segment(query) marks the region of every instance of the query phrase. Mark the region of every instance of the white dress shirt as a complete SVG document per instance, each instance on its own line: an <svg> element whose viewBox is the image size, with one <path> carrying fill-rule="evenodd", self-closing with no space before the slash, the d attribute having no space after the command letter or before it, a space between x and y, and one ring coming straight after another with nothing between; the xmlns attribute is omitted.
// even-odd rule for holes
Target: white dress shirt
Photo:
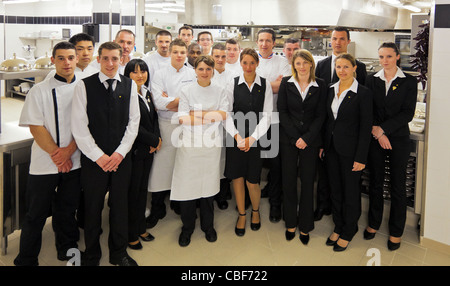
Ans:
<svg viewBox="0 0 450 286"><path fill-rule="evenodd" d="M267 132L270 127L273 109L273 94L271 86L266 79L266 86L264 102L263 109L263 115L251 136L257 140ZM234 124L233 114L234 92L234 79L232 79L227 86L227 94L229 106L228 112L225 124L225 129L233 138L238 132ZM254 81L250 87L246 82L243 74L239 76L238 85L245 84L251 93L256 83L261 87L261 77L257 74Z"/></svg>
<svg viewBox="0 0 450 286"><path fill-rule="evenodd" d="M84 81L80 80L76 86L73 98L72 109L72 129L73 135L79 148L88 158L94 162L98 160L105 153L99 148L91 134L88 126L89 122L87 114L87 97L86 88ZM130 97L129 114L129 121L125 132L121 142L115 151L125 157L130 150L138 133L140 118L140 112L139 107L137 87L133 80ZM99 72L99 79L104 85L107 90L109 88L107 81L110 78L101 72ZM115 89L117 85L117 81L121 80L119 73L116 73L112 88Z"/></svg>
<svg viewBox="0 0 450 286"><path fill-rule="evenodd" d="M67 147L74 139L72 135L71 126L72 98L75 86L78 85L76 81L72 83L63 82L52 77L33 86L27 94L20 118L19 122L19 126L27 127L31 125L45 127L53 139L56 144L57 140L57 134L52 90L54 88L57 100L58 120L60 147ZM31 158L29 173L35 175L58 174L58 168L52 160L49 154L39 147L35 140L32 145ZM71 156L71 160L73 165L71 171L80 168L80 150L77 149Z"/></svg>
<svg viewBox="0 0 450 286"><path fill-rule="evenodd" d="M313 87L318 87L318 85L316 81L311 81L308 85L302 93L302 91L300 86L298 82L293 75L288 81L289 82L293 82L298 90L302 98L302 100L305 100L306 96L307 95L310 88L310 87L315 86Z"/></svg>
<svg viewBox="0 0 450 286"><path fill-rule="evenodd" d="M338 114L339 108L349 90L355 93L356 93L358 88L358 81L354 78L352 85L347 89L341 92L340 96L338 98L340 80L331 86L334 90L335 95L332 102L331 107L334 117L336 120Z"/></svg>
<svg viewBox="0 0 450 286"><path fill-rule="evenodd" d="M190 84L196 80L196 75L194 70L183 65L183 67L178 71L171 65L163 68L156 73L152 81L152 88L153 102L158 112L158 115L162 118L168 120L172 119L176 112L170 111L167 109L167 105L178 97L181 90L183 86ZM169 97L165 97L161 95L165 92Z"/></svg>
<svg viewBox="0 0 450 286"><path fill-rule="evenodd" d="M394 80L398 77L402 78L406 77L402 70L401 69L397 67L397 70L395 76L389 81L385 78L384 69L382 69L374 75L374 77L378 77L385 82L386 91L386 95L387 95L391 85Z"/></svg>

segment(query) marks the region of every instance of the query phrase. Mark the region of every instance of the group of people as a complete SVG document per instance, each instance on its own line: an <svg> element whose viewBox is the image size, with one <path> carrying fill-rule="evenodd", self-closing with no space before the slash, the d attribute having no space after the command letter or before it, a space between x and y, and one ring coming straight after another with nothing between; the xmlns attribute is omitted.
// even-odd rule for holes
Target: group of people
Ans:
<svg viewBox="0 0 450 286"><path fill-rule="evenodd" d="M337 251L344 251L357 231L357 223L361 213L360 176L366 165L371 169L369 223L364 232L364 239L372 239L381 225L383 210L384 157L388 154L391 167L391 206L388 247L392 250L399 248L406 217L406 166L409 154L409 122L414 114L417 90L416 80L398 67L399 53L394 43L383 43L378 51L383 70L367 77L365 67L346 51L350 38L348 30L339 26L331 33L333 55L316 63L310 52L300 48L299 39L288 39L284 46L284 57L274 53L276 35L272 29L261 29L257 36L257 50L250 48L241 49L237 40L214 44L212 34L206 31L198 34L197 41L192 43L194 31L190 26L182 26L176 39L167 31L159 31L155 36L156 51L143 59L131 57L136 35L130 30L119 30L114 41L99 45L97 60L91 63L95 43L91 36L82 33L54 46L52 58L56 71L32 88L26 98L19 124L28 127L34 138L27 192L27 212L22 228L19 254L13 262L17 265L37 265L45 221L51 213L58 259L69 260L67 250L78 247L79 227L84 229L85 249L81 256L81 265L98 265L102 254L100 244L102 213L105 203L109 205L109 260L112 265L137 266L125 249L142 249L141 242L155 239L148 231L164 218L167 212L165 202L169 195L170 207L181 217L182 227L178 242L182 247L189 246L199 207L201 228L208 242L216 241L218 235L214 227L214 200L220 209L226 209L233 188L237 212L235 235L245 236L247 208L251 204L250 228L255 231L261 228L260 197L268 196L270 206L269 220L276 223L284 218L286 240L292 240L298 227L300 241L306 245L315 222L325 214L332 214L335 228L325 243ZM264 189L259 188L264 164L269 168L268 183ZM314 188L317 177L317 205L314 210ZM297 177L301 180L300 197L297 186ZM147 205L148 192L152 201Z"/></svg>

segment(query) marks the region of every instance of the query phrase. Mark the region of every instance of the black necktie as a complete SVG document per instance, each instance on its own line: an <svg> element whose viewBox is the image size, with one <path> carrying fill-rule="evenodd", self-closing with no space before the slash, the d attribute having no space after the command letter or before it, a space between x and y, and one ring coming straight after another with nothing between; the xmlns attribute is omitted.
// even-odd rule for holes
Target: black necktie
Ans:
<svg viewBox="0 0 450 286"><path fill-rule="evenodd" d="M113 85L114 79L108 79L107 82L109 86L108 87L108 94L110 94L110 96L113 92Z"/></svg>

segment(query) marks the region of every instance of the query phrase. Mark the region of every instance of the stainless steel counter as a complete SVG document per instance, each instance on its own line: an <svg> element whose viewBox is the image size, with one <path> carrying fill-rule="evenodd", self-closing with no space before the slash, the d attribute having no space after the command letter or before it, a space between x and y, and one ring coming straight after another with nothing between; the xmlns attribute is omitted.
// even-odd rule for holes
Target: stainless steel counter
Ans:
<svg viewBox="0 0 450 286"><path fill-rule="evenodd" d="M33 69L29 71L11 72L6 72L0 71L0 80L6 80L17 79L33 77L44 77L44 79L47 75L52 69Z"/></svg>
<svg viewBox="0 0 450 286"><path fill-rule="evenodd" d="M24 194L25 194L31 151L31 146L33 142L33 138L28 128L18 126L18 122L9 122L2 125L2 132L0 135L0 227L1 249L1 254L5 256L7 245L7 236L15 230L20 229L21 218L25 213Z"/></svg>

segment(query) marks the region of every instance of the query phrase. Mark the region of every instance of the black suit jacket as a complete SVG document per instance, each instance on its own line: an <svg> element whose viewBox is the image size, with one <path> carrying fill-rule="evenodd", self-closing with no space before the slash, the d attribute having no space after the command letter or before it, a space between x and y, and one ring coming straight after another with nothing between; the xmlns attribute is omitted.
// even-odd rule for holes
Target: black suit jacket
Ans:
<svg viewBox="0 0 450 286"><path fill-rule="evenodd" d="M393 81L387 94L386 91L385 82L381 79L372 75L368 76L366 83L367 87L372 90L374 99L373 102L373 113L374 115L373 126L380 126L389 137L405 136L410 134L408 123L412 120L415 112L417 97L417 80L412 76L408 74L405 74L405 78L398 77Z"/></svg>
<svg viewBox="0 0 450 286"><path fill-rule="evenodd" d="M138 134L132 148L132 154L139 158L145 158L149 156L154 155L149 153L150 147L157 147L159 143L160 133L158 118L158 116L152 100L149 103L150 111L147 107L143 99L139 96L139 102L140 114L141 114ZM149 91L147 91L147 95L151 95Z"/></svg>
<svg viewBox="0 0 450 286"><path fill-rule="evenodd" d="M336 74L335 71L332 75L331 72L331 68L332 56L330 56L326 58L321 60L317 63L317 66L315 72L315 76L319 78L324 79L327 84L328 85L335 82L339 81L339 79ZM367 76L366 65L360 61L356 61L357 66L356 73L356 78L358 82L359 83L364 85Z"/></svg>
<svg viewBox="0 0 450 286"><path fill-rule="evenodd" d="M325 146L325 150L329 150L331 145L334 144L334 148L340 155L348 157L353 157L356 162L366 164L368 151L371 138L371 133L373 118L373 98L371 90L359 83L357 92L348 91L338 110L337 118L335 120L331 107L332 102L335 95L333 87L328 88L327 109L327 120L325 130L325 136L324 140Z"/></svg>
<svg viewBox="0 0 450 286"><path fill-rule="evenodd" d="M302 98L296 86L293 82L287 82L292 76L287 76L282 79L279 90L277 104L280 120L280 142L295 145L296 141L301 137L305 141L308 146L313 146L318 147L322 145L322 141L321 130L326 117L326 107L327 87L323 79L316 78L318 87L311 86L304 100Z"/></svg>

